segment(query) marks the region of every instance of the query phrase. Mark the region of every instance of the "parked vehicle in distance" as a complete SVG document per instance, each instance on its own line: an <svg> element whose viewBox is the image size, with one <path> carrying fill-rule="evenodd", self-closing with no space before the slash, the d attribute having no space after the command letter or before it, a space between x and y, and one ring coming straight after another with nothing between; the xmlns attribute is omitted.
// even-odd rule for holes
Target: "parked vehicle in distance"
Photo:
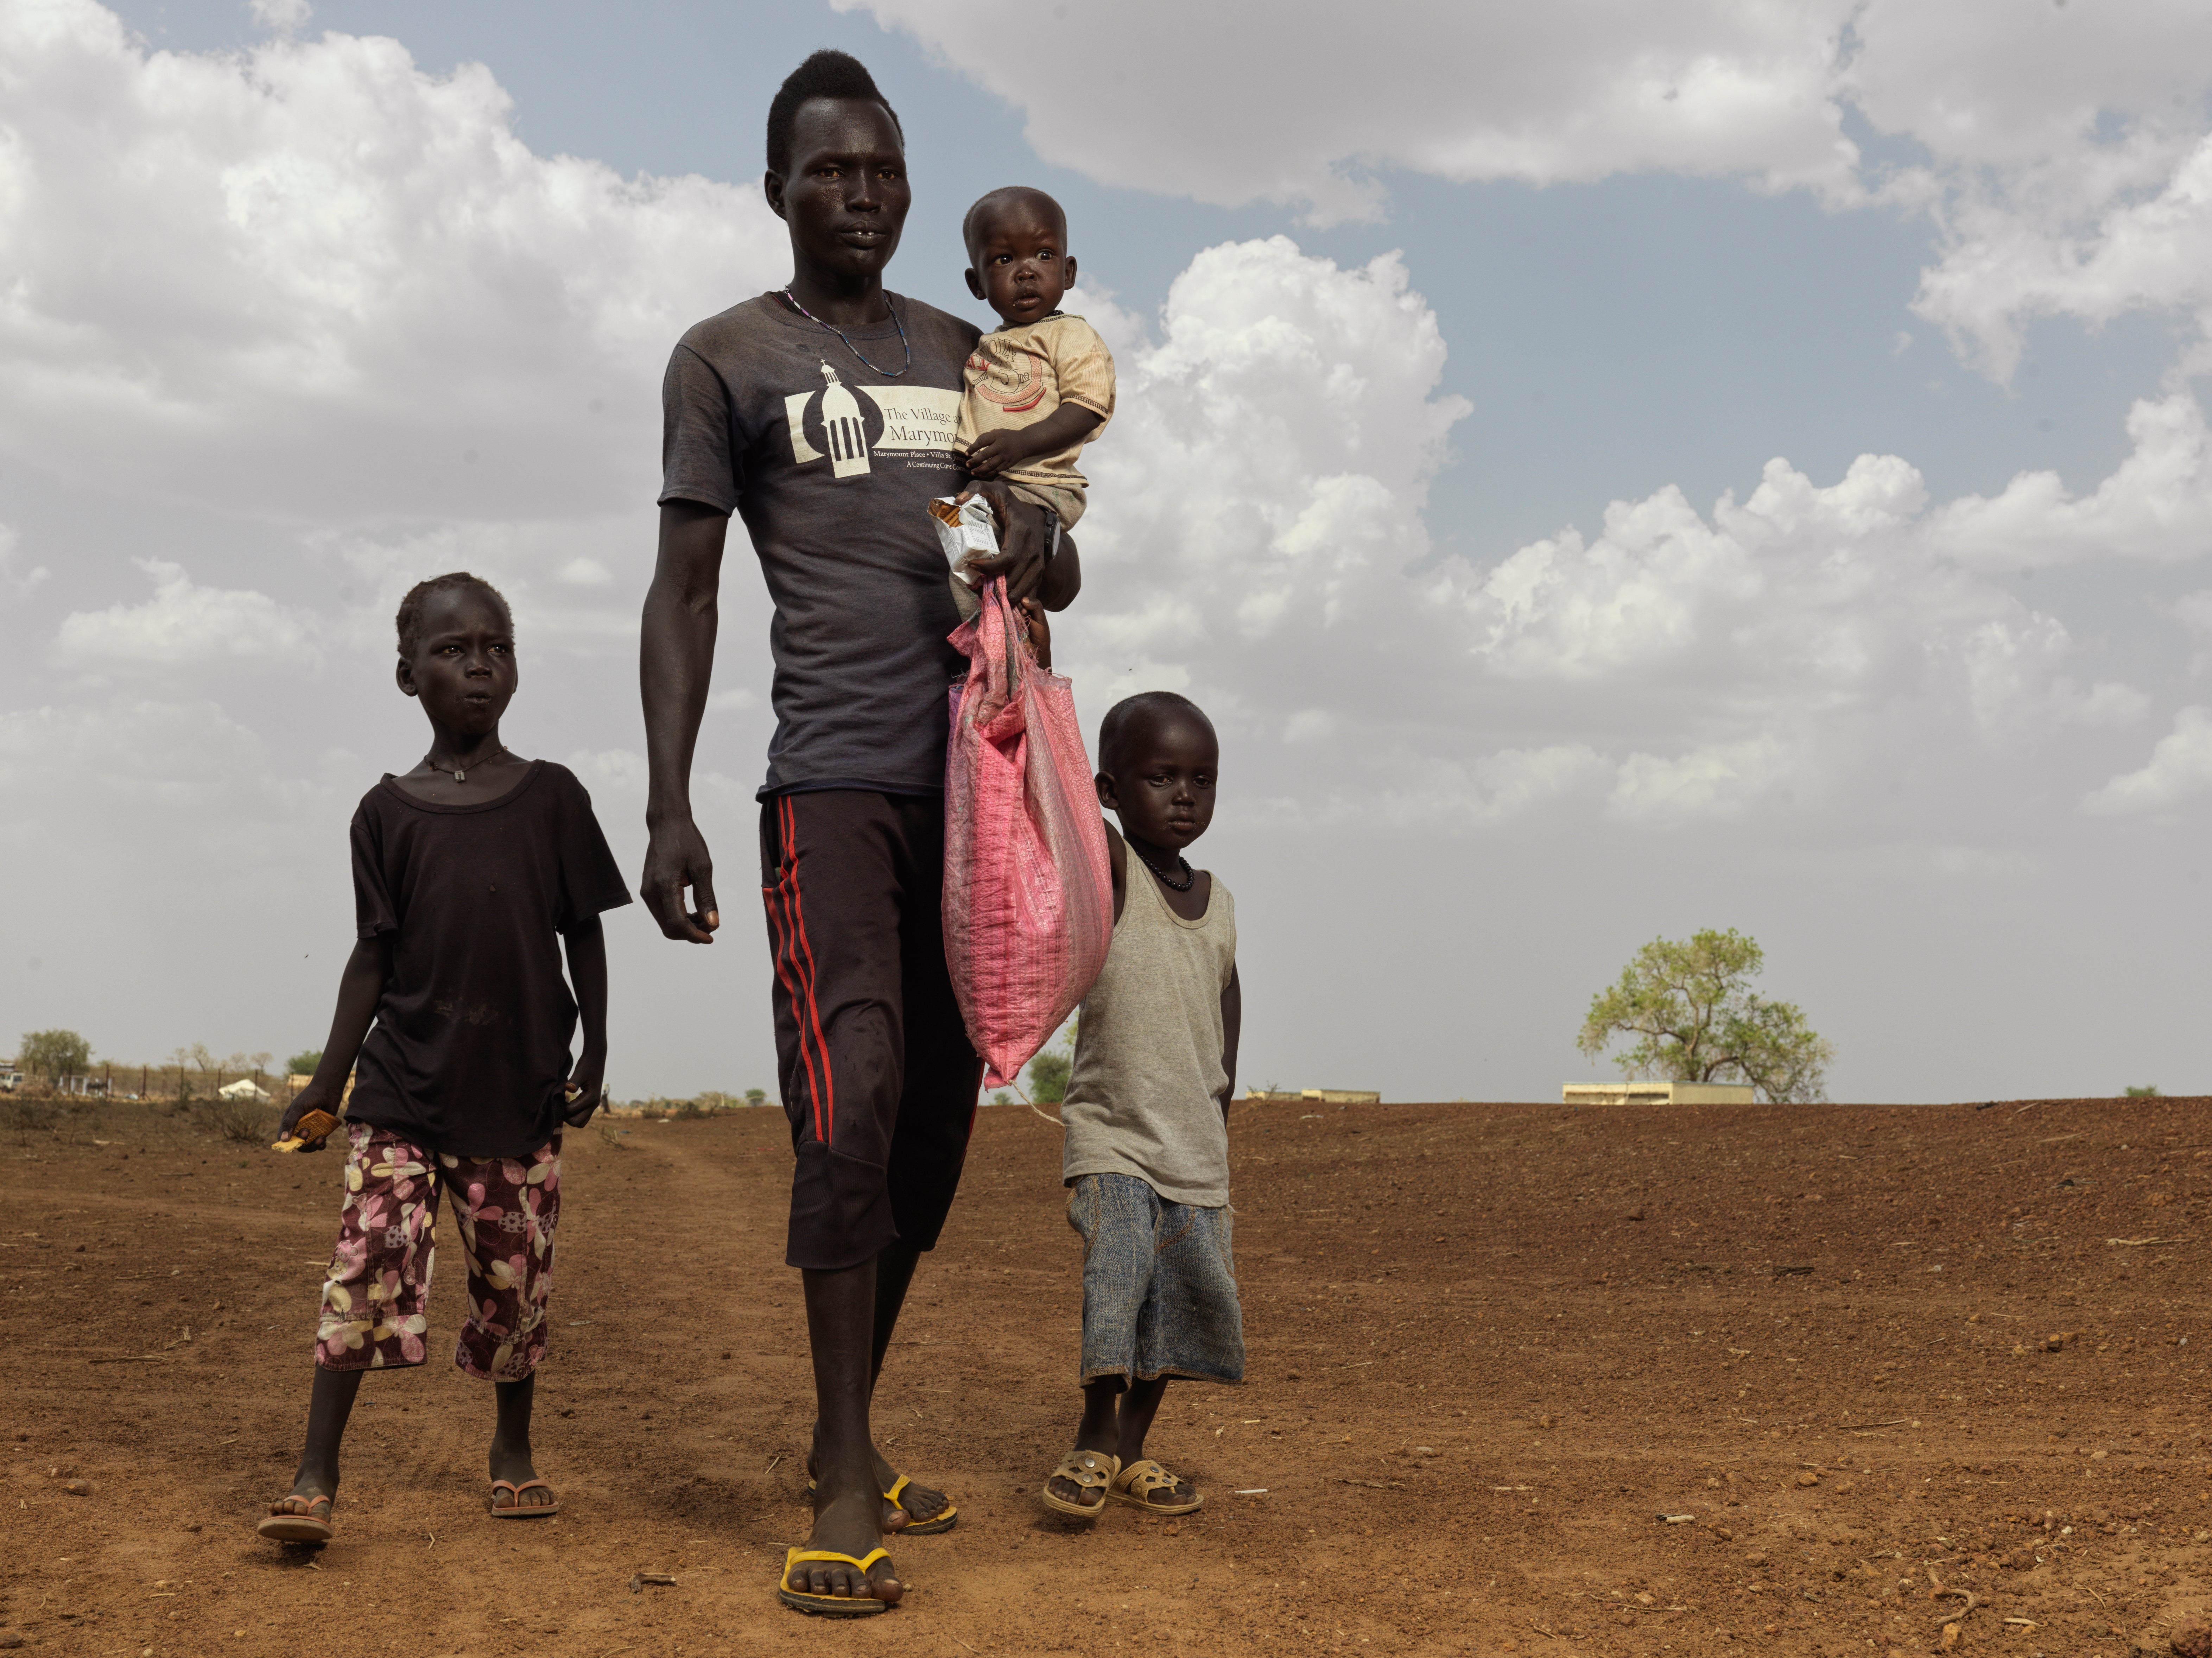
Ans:
<svg viewBox="0 0 2212 1658"><path fill-rule="evenodd" d="M26 1079L24 1072L12 1067L0 1068L0 1091L15 1091L22 1086Z"/></svg>

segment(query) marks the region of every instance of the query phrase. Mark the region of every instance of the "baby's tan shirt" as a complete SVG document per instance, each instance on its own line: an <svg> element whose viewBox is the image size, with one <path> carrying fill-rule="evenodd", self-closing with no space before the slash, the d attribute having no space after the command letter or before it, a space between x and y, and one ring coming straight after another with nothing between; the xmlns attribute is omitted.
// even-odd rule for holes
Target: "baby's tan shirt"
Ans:
<svg viewBox="0 0 2212 1658"><path fill-rule="evenodd" d="M963 365L964 388L953 447L963 457L979 435L989 430L1025 428L1050 416L1065 403L1097 413L1101 421L1084 442L1103 433L1115 407L1115 370L1109 350L1096 331L1081 317L1055 314L1037 322L983 334ZM1083 441L1064 449L1029 458L1005 473L1008 482L1052 490L1084 490L1086 482L1075 465Z"/></svg>

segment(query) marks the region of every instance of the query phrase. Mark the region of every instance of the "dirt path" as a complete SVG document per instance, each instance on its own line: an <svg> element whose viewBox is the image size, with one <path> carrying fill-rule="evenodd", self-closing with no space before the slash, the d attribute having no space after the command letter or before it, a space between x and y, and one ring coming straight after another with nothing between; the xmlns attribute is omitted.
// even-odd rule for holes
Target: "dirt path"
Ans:
<svg viewBox="0 0 2212 1658"><path fill-rule="evenodd" d="M1232 1138L1252 1381L1243 1389L1171 1388L1152 1448L1210 1499L1179 1526L1115 1509L1092 1527L1049 1515L1035 1494L1073 1430L1079 1254L1062 1217L1054 1133L1024 1110L986 1110L953 1225L921 1276L878 1398L878 1431L892 1461L959 1501L958 1529L895 1546L910 1598L890 1616L834 1627L781 1611L770 1591L783 1546L804 1534L803 1452L811 1409L796 1278L780 1266L788 1140L771 1112L571 1137L552 1349L539 1386L538 1461L565 1504L548 1522L494 1522L484 1514L488 1393L446 1363L460 1278L450 1251L434 1310L432 1365L369 1380L354 1422L335 1544L315 1556L260 1543L251 1521L289 1482L303 1417L316 1291L334 1228L333 1158L278 1158L127 1106L0 1134L1 1640L65 1653L735 1654L777 1648L941 1655L1134 1650L1243 1655L1266 1646L1423 1654L1935 1651L1971 1593L1960 1649L2119 1655L2211 1600L2204 1264L2212 1255L2212 1121L2202 1100L1911 1108L1579 1111L1553 1106L1239 1107ZM641 1570L678 1581L632 1593Z"/></svg>

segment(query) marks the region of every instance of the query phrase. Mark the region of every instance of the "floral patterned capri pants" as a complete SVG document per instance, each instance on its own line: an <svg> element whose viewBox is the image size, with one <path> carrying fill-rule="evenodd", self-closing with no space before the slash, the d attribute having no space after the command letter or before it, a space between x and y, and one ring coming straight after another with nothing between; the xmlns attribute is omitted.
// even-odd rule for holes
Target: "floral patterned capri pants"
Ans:
<svg viewBox="0 0 2212 1658"><path fill-rule="evenodd" d="M425 1362L426 1307L434 1266L436 1218L441 1191L452 1197L466 1271L469 1309L458 1339L454 1362L467 1375L493 1381L519 1381L531 1375L544 1353L559 1203L560 1136L524 1158L472 1158L432 1153L386 1128L349 1123L340 1235L325 1280L315 1351L319 1366L334 1370L416 1365Z"/></svg>

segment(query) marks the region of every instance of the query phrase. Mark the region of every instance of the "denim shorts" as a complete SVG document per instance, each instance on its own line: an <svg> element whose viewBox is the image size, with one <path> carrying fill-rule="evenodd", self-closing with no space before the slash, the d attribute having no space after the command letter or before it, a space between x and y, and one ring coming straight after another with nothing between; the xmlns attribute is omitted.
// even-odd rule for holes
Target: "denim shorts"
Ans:
<svg viewBox="0 0 2212 1658"><path fill-rule="evenodd" d="M1115 1376L1127 1382L1172 1376L1228 1383L1242 1382L1244 1365L1241 1311L1234 1275L1230 1208L1188 1206L1164 1200L1145 1180L1118 1173L1079 1176L1071 1193L1066 1214L1085 1243L1081 1384Z"/></svg>

